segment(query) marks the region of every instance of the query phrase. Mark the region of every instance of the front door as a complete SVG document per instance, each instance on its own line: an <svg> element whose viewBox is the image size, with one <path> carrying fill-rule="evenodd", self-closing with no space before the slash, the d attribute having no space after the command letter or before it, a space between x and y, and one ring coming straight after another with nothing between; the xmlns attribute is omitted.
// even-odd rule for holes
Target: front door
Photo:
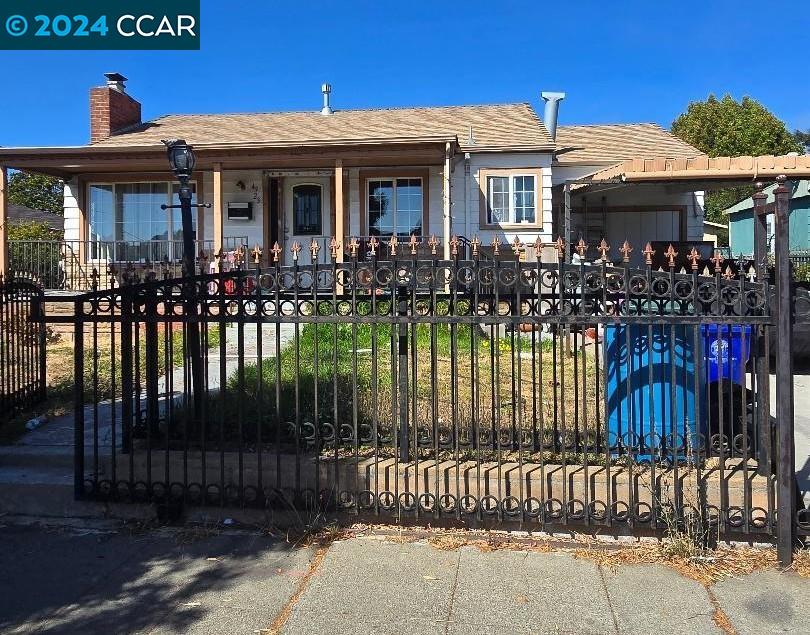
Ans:
<svg viewBox="0 0 810 635"><path fill-rule="evenodd" d="M331 214L330 179L322 177L289 177L284 179L284 244L285 262L291 264L292 260L290 249L293 243L297 241L302 247L299 257L299 264L308 265L312 263L310 246L313 239L319 242L318 262L323 263L329 262L329 246L331 235Z"/></svg>

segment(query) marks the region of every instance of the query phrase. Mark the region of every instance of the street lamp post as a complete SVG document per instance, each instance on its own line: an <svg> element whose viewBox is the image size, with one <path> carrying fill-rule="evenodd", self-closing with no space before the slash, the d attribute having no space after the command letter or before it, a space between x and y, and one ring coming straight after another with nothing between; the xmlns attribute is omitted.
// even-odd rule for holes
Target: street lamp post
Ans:
<svg viewBox="0 0 810 635"><path fill-rule="evenodd" d="M192 216L192 189L190 185L190 179L196 163L196 158L192 147L183 139L163 140L166 146L169 163L180 185L179 192L180 205L161 205L163 210L180 208L183 238L183 268L185 277L195 276L195 253L194 228ZM196 286L184 286L184 293L187 294L185 312L189 320L187 324L188 345L187 358L190 362L195 427L200 420L203 385L202 361L199 323L195 319L198 314L197 307ZM197 207L210 207L210 204L197 204Z"/></svg>

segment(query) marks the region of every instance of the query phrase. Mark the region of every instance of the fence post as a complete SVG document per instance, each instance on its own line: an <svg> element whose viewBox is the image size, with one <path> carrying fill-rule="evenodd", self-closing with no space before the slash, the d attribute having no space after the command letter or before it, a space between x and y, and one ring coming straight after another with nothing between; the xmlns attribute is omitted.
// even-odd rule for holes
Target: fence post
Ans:
<svg viewBox="0 0 810 635"><path fill-rule="evenodd" d="M80 317L83 313L83 304L82 300L75 300L74 305L74 314L77 320L74 338L74 496L77 500L83 498L84 494L84 367L84 324Z"/></svg>
<svg viewBox="0 0 810 635"><path fill-rule="evenodd" d="M407 321L397 321L398 333L398 381L400 444L400 460L408 462L409 458L409 431L408 416L409 412L408 403L409 396L408 377L408 342ZM397 291L397 310L400 317L406 317L408 313L408 302L405 288L400 286Z"/></svg>
<svg viewBox="0 0 810 635"><path fill-rule="evenodd" d="M758 473L763 476L772 475L773 461L772 434L770 407L770 344L769 337L772 326L761 325L754 327L757 336L755 340L757 403L755 424L757 433L757 455ZM763 190L764 186L763 182L756 182L753 198L754 248L754 264L757 283L761 285L767 299L770 283L768 264L768 246L766 205L767 197Z"/></svg>
<svg viewBox="0 0 810 635"><path fill-rule="evenodd" d="M791 264L789 254L789 216L790 190L786 185L786 177L782 175L777 178L778 187L775 191L775 249L776 271L777 328L776 381L777 467L777 502L778 558L781 565L785 568L792 563L795 540L795 479L794 466L795 458L793 408L792 310L793 301Z"/></svg>

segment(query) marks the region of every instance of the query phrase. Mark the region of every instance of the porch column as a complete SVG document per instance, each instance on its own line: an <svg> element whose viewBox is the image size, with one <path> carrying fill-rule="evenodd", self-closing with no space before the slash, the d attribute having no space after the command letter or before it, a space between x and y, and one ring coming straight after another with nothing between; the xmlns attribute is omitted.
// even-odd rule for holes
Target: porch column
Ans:
<svg viewBox="0 0 810 635"><path fill-rule="evenodd" d="M445 149L445 156L443 176L443 257L446 261L450 259L451 221L451 144L447 141Z"/></svg>
<svg viewBox="0 0 810 635"><path fill-rule="evenodd" d="M214 254L218 254L223 249L224 243L223 239L224 229L224 223L222 187L222 167L220 163L215 163L213 167L213 246Z"/></svg>
<svg viewBox="0 0 810 635"><path fill-rule="evenodd" d="M336 159L335 166L335 187L334 191L335 199L335 217L334 236L339 245L336 259L339 264L344 261L344 244L345 240L344 219L344 195L343 172L343 163L342 159Z"/></svg>
<svg viewBox="0 0 810 635"><path fill-rule="evenodd" d="M7 230L8 212L8 198L7 194L8 182L8 175L6 167L0 167L0 275L5 275L8 273L9 259Z"/></svg>

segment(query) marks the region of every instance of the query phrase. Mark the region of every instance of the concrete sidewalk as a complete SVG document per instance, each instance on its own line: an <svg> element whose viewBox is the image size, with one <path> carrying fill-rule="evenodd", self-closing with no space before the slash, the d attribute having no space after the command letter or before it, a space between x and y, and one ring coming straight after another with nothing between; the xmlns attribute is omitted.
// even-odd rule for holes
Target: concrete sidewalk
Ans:
<svg viewBox="0 0 810 635"><path fill-rule="evenodd" d="M807 633L806 607L810 605L810 582L794 574L765 571L705 587L662 565L624 565L613 571L562 551L544 553L519 550L480 551L471 547L442 551L425 542L405 542L374 535L335 542L327 547L296 547L257 532L220 532L195 529L163 530L133 533L118 528L76 529L12 525L0 528L0 633L143 633L268 634L339 633L344 634L557 633Z"/></svg>

